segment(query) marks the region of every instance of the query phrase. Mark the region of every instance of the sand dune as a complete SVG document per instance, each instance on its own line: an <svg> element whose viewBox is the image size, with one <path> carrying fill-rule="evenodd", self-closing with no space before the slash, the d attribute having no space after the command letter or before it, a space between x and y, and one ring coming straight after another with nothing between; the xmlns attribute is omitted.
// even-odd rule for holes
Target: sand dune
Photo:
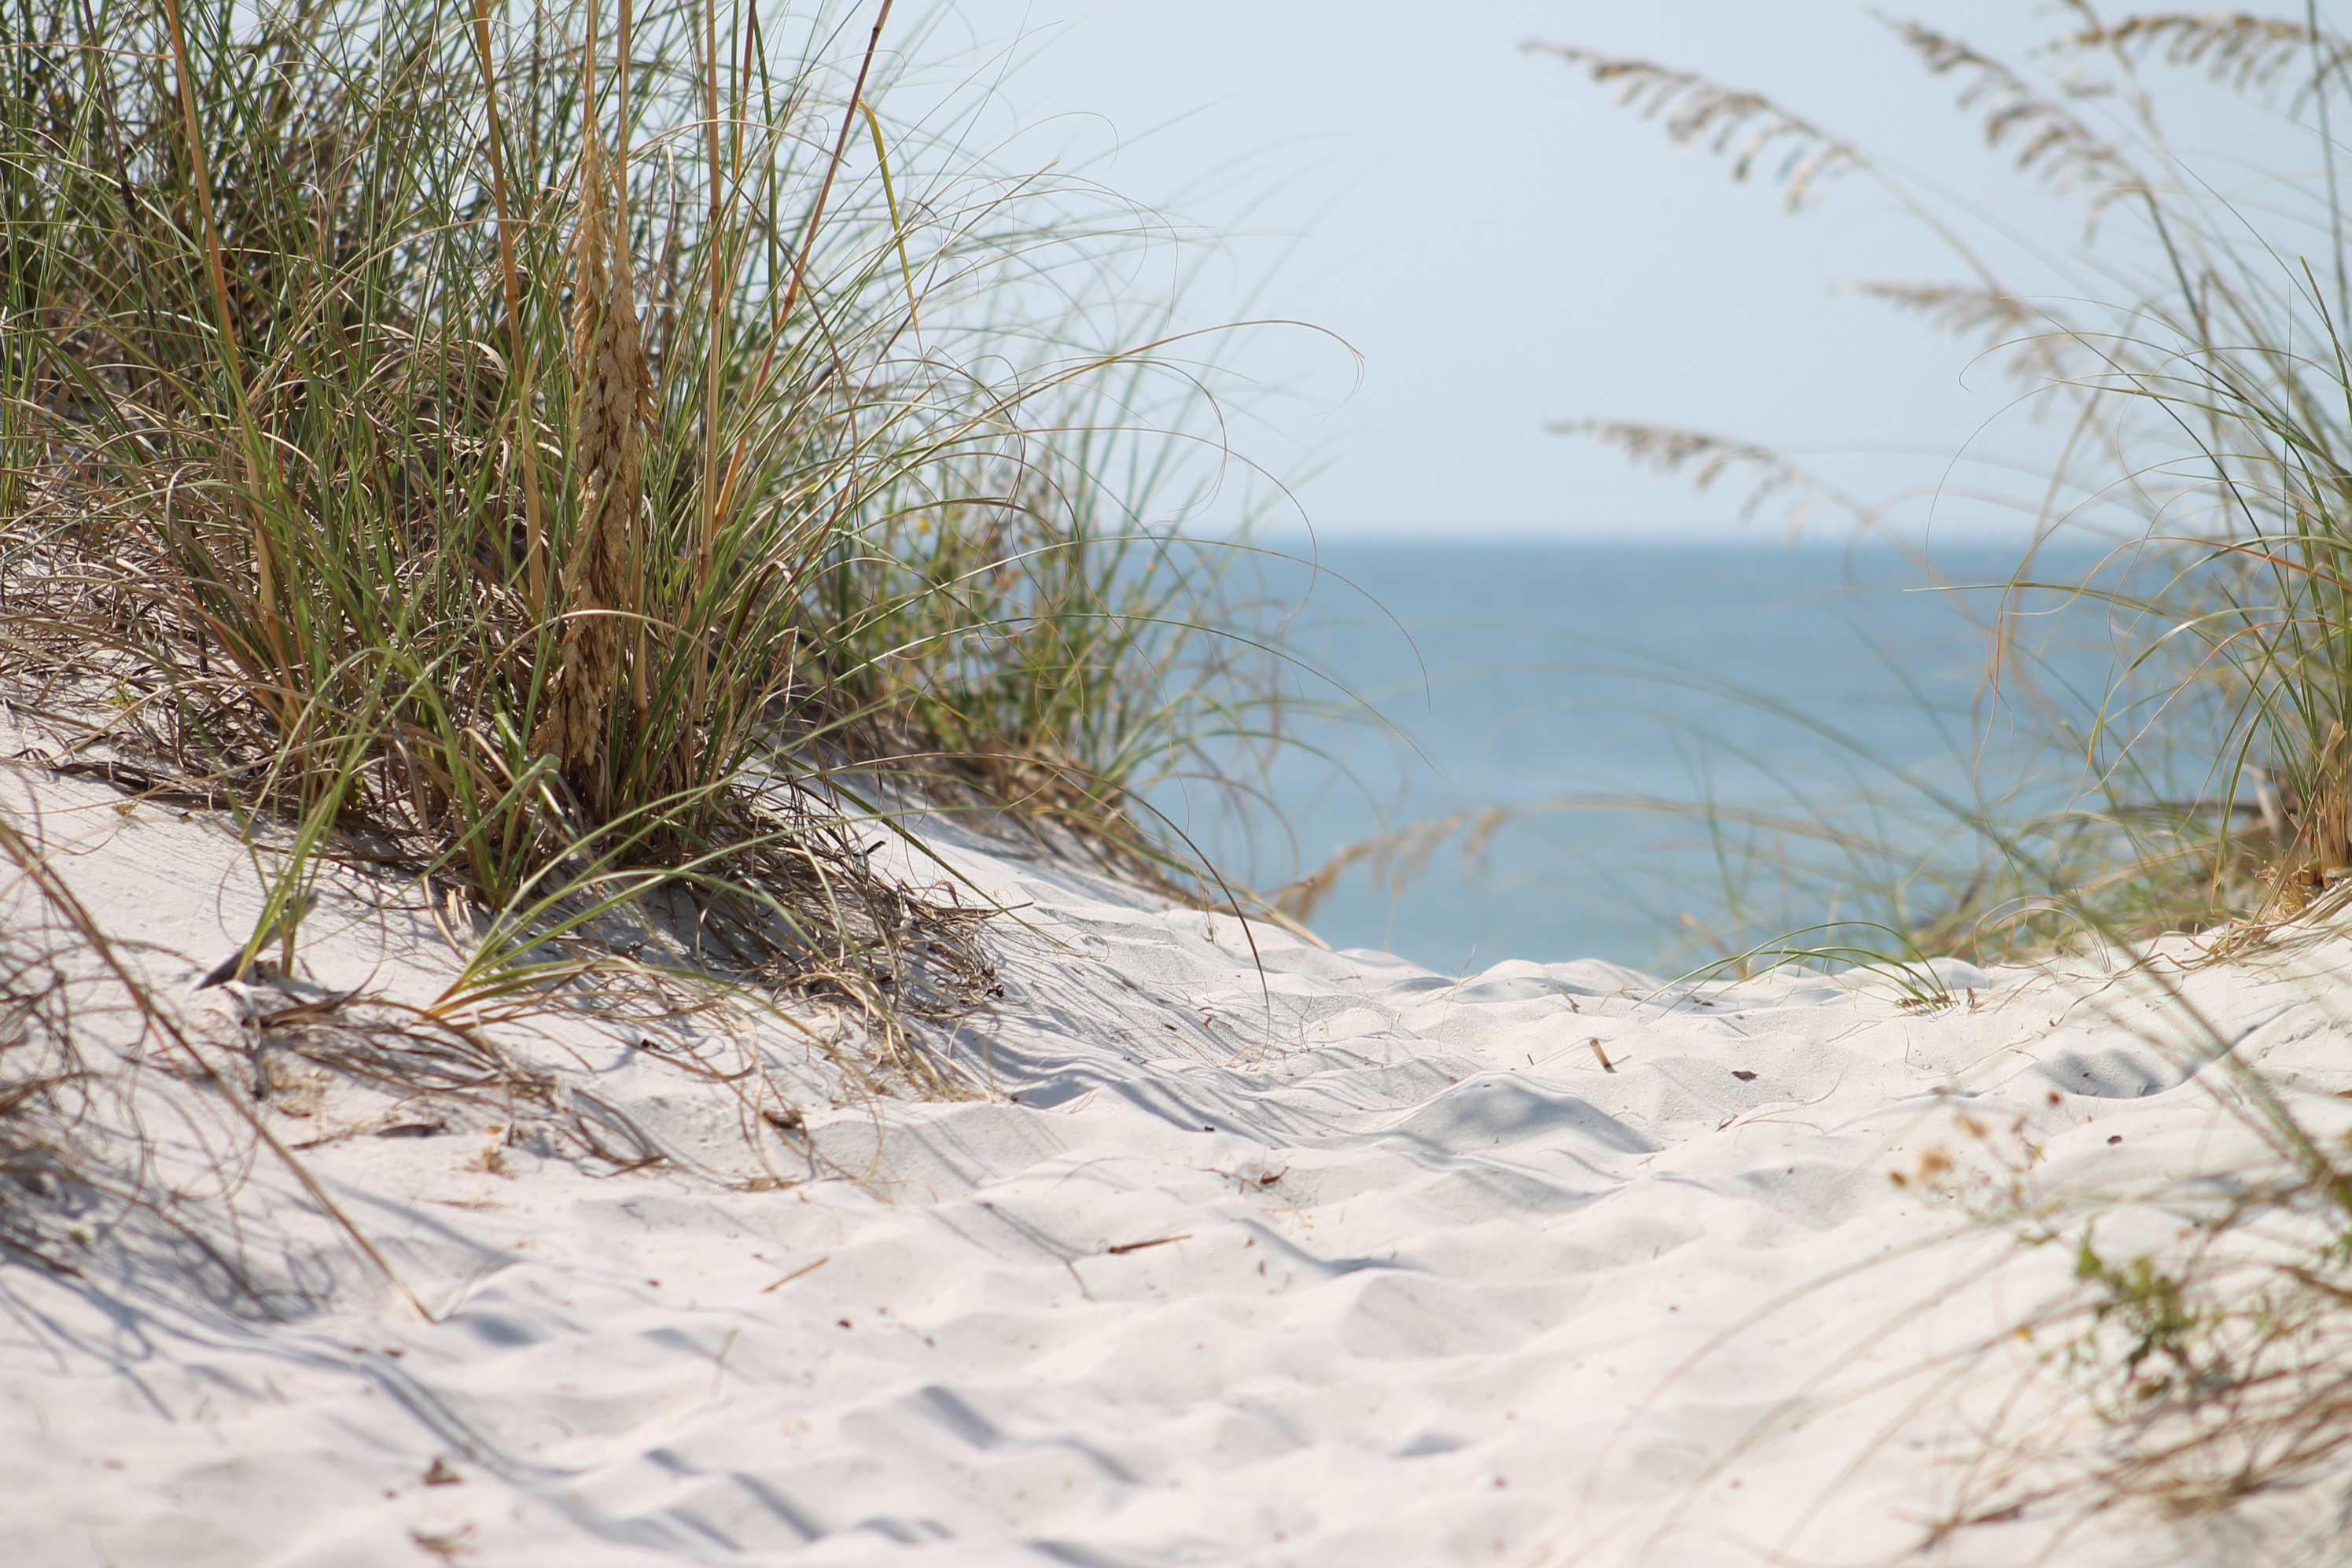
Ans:
<svg viewBox="0 0 2352 1568"><path fill-rule="evenodd" d="M0 1562L35 1565L896 1563L1134 1565L1875 1562L1911 1549L1937 1521L2007 1495L1990 1426L2063 1447L2084 1429L2048 1342L2013 1331L2074 1288L2066 1248L2019 1243L2018 1195L2130 1192L2257 1161L2216 1065L2188 1072L2172 1015L2084 962L2051 973L1937 966L1949 999L1910 997L1886 977L1785 973L1696 994L1602 963L1506 963L1463 980L1185 909L942 823L934 842L964 878L1017 911L990 928L1003 995L940 1045L982 1089L950 1102L861 1095L803 1034L747 1014L658 1026L555 1016L488 1026L499 1049L547 1074L551 1109L386 1094L271 1044L254 1018L347 993L429 1001L457 962L430 918L359 880L323 889L297 979L191 988L253 926L255 869L226 822L30 773L6 803L215 1061L251 1066L258 1115L377 1247L398 1283L383 1279L170 1054L119 1016L91 1019L93 1062L132 1078L158 1183L184 1189L173 1226L135 1220L73 1243L73 1273L0 1265ZM2181 983L2242 1059L2267 1062L2324 1132L2347 1121L2341 1040L2315 973L2345 956L2333 947L2287 968L2208 967ZM2229 1560L2147 1516L2079 1521L2062 1498L1948 1537L1950 1562ZM687 1065L683 1043L789 1085L802 1126ZM562 1137L557 1111L668 1152L665 1164L619 1171ZM192 1233L235 1253L258 1300L187 1243ZM801 1021L822 1035L851 1027L812 1003Z"/></svg>

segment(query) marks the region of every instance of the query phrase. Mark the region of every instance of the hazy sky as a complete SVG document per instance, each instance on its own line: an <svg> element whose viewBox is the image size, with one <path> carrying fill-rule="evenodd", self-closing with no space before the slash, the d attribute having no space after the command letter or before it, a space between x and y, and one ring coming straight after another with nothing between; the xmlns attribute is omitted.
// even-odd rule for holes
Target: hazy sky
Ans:
<svg viewBox="0 0 2352 1568"><path fill-rule="evenodd" d="M1787 448L1862 492L1937 487L1943 462L2014 397L2014 387L1952 342L1838 287L1861 279L1944 280L1957 270L1889 197L1851 177L1809 216L1786 217L1769 188L1734 186L1721 160L1682 151L1562 63L1519 48L1536 37L1697 68L1729 85L1757 89L2044 238L2072 237L2045 204L2025 199L1953 105L1955 83L1932 80L1857 0L955 0L924 55L1011 64L1003 101L1025 130L1006 153L1014 164L1052 160L1227 237L1185 301L1192 321L1274 315L1310 321L1344 340L1360 358L1307 331L1263 331L1233 346L1231 364L1255 389L1236 443L1286 479L1327 537L1381 532L1633 536L1735 531L1735 498L1638 476L1616 457L1544 432L1546 420L1606 416L1694 426ZM2059 24L2053 8L2029 0L1941 0L1906 11L1996 51L2021 52ZM1939 530L2005 526L1988 508L1953 497L1936 504Z"/></svg>

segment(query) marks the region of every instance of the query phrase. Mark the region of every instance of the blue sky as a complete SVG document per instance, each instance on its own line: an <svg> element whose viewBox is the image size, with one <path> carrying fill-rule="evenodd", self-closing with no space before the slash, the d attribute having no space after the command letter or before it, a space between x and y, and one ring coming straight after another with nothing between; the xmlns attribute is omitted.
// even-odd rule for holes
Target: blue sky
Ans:
<svg viewBox="0 0 2352 1568"><path fill-rule="evenodd" d="M1955 343L1841 288L1861 279L1941 280L1955 270L1915 222L1865 181L1848 179L1811 216L1787 217L1769 189L1733 185L1721 161L1680 150L1562 64L1519 49L1535 37L1696 68L1729 85L1760 90L2035 239L2063 247L2075 228L2048 203L2024 196L1952 101L1858 0L956 0L922 48L924 58L1010 67L1003 90L1013 164L1057 162L1223 237L1184 301L1193 322L1271 315L1314 323L1350 346L1304 330L1263 330L1228 346L1238 445L1285 479L1325 537L1466 535L1608 538L1778 536L1780 519L1740 524L1735 498L1638 476L1615 456L1544 433L1546 420L1603 416L1688 426L1770 444L1870 497L1916 490L1902 515L1947 533L2011 530L2004 513L1938 489L1948 455L1997 428L2010 449L2038 438L1999 418L2016 389ZM2025 0L1939 0L1904 11L1998 52L2021 53L2058 24L2053 8ZM1237 480L1219 505L1227 513L1247 504Z"/></svg>

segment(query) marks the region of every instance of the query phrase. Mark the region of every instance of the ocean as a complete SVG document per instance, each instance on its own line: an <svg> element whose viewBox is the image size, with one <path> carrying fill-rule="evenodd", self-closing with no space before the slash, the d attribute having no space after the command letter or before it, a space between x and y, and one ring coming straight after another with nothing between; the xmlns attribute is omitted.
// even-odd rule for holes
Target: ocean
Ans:
<svg viewBox="0 0 2352 1568"><path fill-rule="evenodd" d="M1672 969L1832 916L1867 916L1868 883L1955 842L1953 805L2023 786L2047 799L2065 786L2047 758L2018 747L1989 682L1986 627L2015 556L1989 547L1937 550L1933 584L1918 561L1890 546L1770 545L1740 544L1325 543L1306 558L1263 560L1261 594L1286 624L1295 698L1263 800L1244 804L1201 787L1162 786L1150 799L1217 860L1259 889L1277 888L1326 864L1345 847L1393 836L1406 876L1370 855L1342 874L1311 911L1310 925L1333 946L1385 948L1444 972L1471 972L1505 958L1601 958ZM2078 676L2096 683L2096 650L2075 657ZM1770 832L1745 820L1760 814L1794 827Z"/></svg>

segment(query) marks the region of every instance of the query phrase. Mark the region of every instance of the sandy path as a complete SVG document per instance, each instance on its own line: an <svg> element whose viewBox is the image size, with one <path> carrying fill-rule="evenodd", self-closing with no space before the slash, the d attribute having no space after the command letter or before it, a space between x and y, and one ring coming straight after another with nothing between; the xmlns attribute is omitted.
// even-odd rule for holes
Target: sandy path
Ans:
<svg viewBox="0 0 2352 1568"><path fill-rule="evenodd" d="M79 1278L0 1265L0 1562L65 1565L810 1563L1435 1565L1447 1563L1869 1562L1898 1552L1969 1498L1971 1424L2036 1376L2046 1347L2001 1333L2066 1285L2070 1258L1976 1224L2009 1185L2122 1188L2246 1161L2251 1142L2116 992L2083 1004L2086 982L1941 964L1951 1005L1910 1006L1888 983L1782 975L1695 1002L1607 964L1511 963L1459 983L1376 952L1327 952L1277 932L1209 917L961 838L947 852L968 877L1024 910L992 935L1005 994L953 1047L995 1093L969 1102L824 1105L824 1075L805 1069L805 1134L753 1129L794 1184L751 1192L677 1172L611 1173L456 1117L432 1135L383 1136L400 1113L331 1089L302 1116L270 1113L430 1312L422 1320L359 1266L265 1159L233 1200L244 1237L282 1289L266 1315L124 1240L97 1239ZM40 809L68 876L175 998L249 926L251 870L219 825L45 782ZM618 1030L562 1024L521 1043L680 1147L722 1149L742 1118ZM2315 984L2237 969L2189 983L2227 1037L2319 1099L2352 1086ZM353 923L307 950L318 984L432 994L450 963L411 918ZM2064 1521L2045 1510L1948 1542L1951 1562L2024 1562ZM2067 1563L2149 1560L2162 1536L2110 1521L2061 1543Z"/></svg>

